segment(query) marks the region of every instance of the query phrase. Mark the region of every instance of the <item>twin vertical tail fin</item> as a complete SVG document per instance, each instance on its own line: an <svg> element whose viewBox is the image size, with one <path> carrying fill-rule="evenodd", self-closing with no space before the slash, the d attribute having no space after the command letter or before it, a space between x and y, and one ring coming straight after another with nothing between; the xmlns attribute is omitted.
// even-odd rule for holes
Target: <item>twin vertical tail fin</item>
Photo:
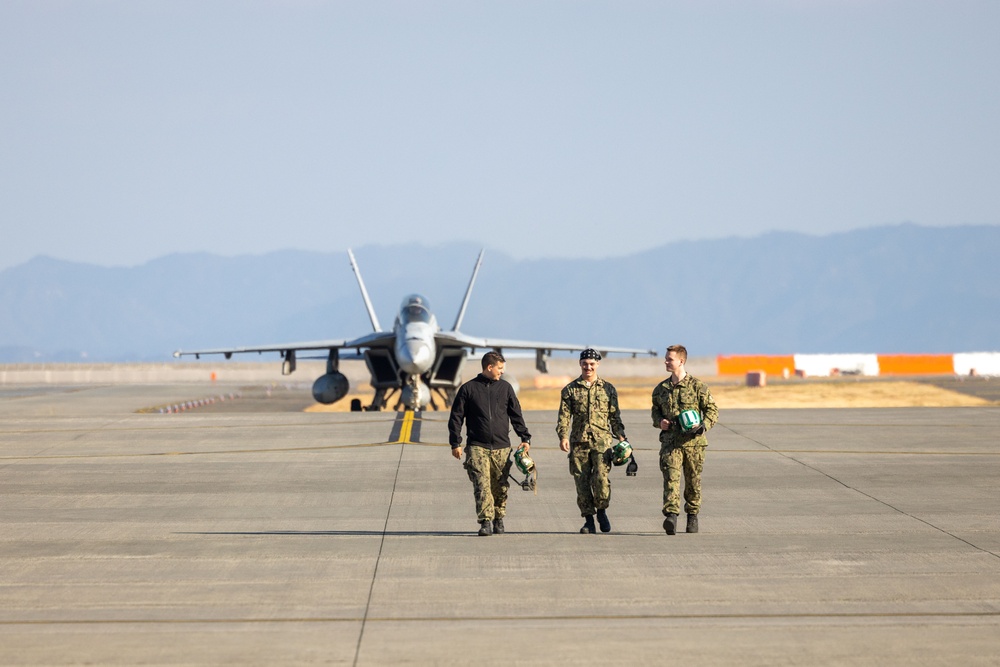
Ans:
<svg viewBox="0 0 1000 667"><path fill-rule="evenodd" d="M382 329L374 309L352 250L348 249L348 253L351 265L357 279L368 314L375 332L381 332ZM458 331L464 318L473 287L481 265L485 249L481 249L454 324L451 331Z"/></svg>
<svg viewBox="0 0 1000 667"><path fill-rule="evenodd" d="M464 318L471 293L481 265L483 256L485 249L483 248L480 252L470 280L454 324L451 331L458 331Z"/></svg>
<svg viewBox="0 0 1000 667"><path fill-rule="evenodd" d="M352 268L356 276L368 314L375 332L381 332L382 330L376 314L362 278L361 273L351 249L347 249Z"/></svg>

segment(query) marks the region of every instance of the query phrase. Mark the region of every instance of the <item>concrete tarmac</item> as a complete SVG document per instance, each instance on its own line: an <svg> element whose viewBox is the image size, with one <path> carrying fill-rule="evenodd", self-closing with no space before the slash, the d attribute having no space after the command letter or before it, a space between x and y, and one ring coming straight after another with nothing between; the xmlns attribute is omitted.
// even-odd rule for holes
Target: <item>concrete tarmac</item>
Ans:
<svg viewBox="0 0 1000 667"><path fill-rule="evenodd" d="M644 410L624 416L640 467L637 478L612 470L612 534L583 535L565 455L555 445L553 411L526 413L540 474L538 494L511 487L506 535L477 538L471 483L446 446L446 413L425 413L416 419L391 413L136 413L141 409L190 399L190 386L47 387L0 391L0 665L211 665L222 664L467 665L735 665L997 665L1000 652L1000 408L727 410L709 436L700 534L663 534L657 436Z"/></svg>

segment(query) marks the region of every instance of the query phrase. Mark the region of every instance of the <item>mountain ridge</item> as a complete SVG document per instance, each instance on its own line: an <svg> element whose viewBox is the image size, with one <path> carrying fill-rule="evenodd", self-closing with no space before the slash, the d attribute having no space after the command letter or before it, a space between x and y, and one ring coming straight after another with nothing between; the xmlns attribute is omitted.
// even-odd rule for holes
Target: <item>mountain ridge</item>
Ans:
<svg viewBox="0 0 1000 667"><path fill-rule="evenodd" d="M674 241L630 256L601 259L517 259L488 247L462 330L482 336L658 348L681 341L696 355L834 352L929 353L1000 349L1000 226L926 227L905 223L819 236L775 231L753 237ZM173 349L248 345L359 336L372 330L345 252L280 250L265 254L225 257L203 252L170 254L133 267L104 267L41 256L0 272L0 362L49 361L154 361L168 358ZM427 296L443 329L452 325L480 247L467 241L430 245L365 245L354 251L381 323L390 326L402 296L416 291Z"/></svg>

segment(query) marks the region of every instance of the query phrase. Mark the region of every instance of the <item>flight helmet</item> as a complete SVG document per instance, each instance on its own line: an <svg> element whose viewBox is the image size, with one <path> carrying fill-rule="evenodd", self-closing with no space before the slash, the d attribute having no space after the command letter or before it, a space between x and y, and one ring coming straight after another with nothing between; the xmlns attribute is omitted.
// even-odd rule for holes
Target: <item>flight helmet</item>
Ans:
<svg viewBox="0 0 1000 667"><path fill-rule="evenodd" d="M690 409L681 412L678 416L678 422L683 433L689 433L698 429L702 422L700 413L696 410Z"/></svg>
<svg viewBox="0 0 1000 667"><path fill-rule="evenodd" d="M618 466L626 464L632 456L632 448L629 442L626 440L613 445L611 458L613 465Z"/></svg>
<svg viewBox="0 0 1000 667"><path fill-rule="evenodd" d="M518 448L514 455L515 463L519 470L525 475L529 475L535 471L535 465L533 461L523 448Z"/></svg>

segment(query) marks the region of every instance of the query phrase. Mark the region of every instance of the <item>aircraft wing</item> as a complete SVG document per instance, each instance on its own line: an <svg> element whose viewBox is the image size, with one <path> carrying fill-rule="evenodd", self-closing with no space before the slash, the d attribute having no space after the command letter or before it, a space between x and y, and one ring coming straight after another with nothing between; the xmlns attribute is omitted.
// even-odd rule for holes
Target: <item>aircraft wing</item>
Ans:
<svg viewBox="0 0 1000 667"><path fill-rule="evenodd" d="M611 353L628 354L635 356L642 355L657 356L657 351L647 349L629 348L588 344L560 343L494 338L477 337L454 331L435 333L435 339L438 344L444 346L459 346L482 349L525 349L540 350L548 352L557 351L581 351L589 347L599 351L603 354Z"/></svg>
<svg viewBox="0 0 1000 667"><path fill-rule="evenodd" d="M200 357L200 355L222 354L229 358L234 354L274 352L284 353L290 351L325 350L347 348L364 348L392 346L394 339L392 332L377 332L352 340L326 340L273 344L254 346L204 349L196 350L178 350L173 353L173 357L190 356Z"/></svg>

